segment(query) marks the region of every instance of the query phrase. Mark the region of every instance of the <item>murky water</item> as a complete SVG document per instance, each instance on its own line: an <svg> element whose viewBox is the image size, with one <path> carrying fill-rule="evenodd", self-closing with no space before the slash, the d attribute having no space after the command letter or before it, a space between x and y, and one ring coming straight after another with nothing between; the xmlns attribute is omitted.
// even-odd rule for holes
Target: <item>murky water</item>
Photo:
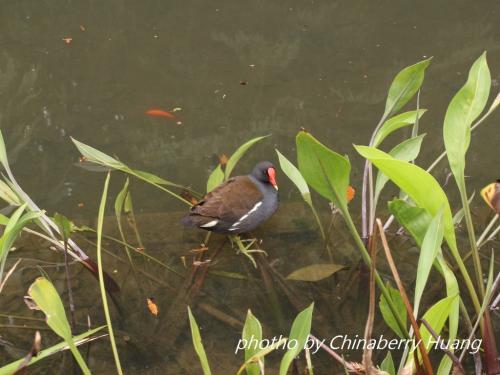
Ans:
<svg viewBox="0 0 500 375"><path fill-rule="evenodd" d="M256 147L239 163L236 173L245 174L258 159L276 160L275 147L294 160L294 135L301 126L339 152L348 153L353 163L353 186L359 186L362 162L350 145L366 143L383 110L388 85L399 69L429 56L434 56L422 90L421 107L430 109L421 122L421 131L428 132L419 161L426 166L442 149L441 128L446 105L465 79L470 64L483 50L487 50L495 95L500 87L500 3L493 1L404 2L372 1L291 1L217 2L186 1L182 2L4 1L0 4L0 109L1 127L15 175L30 196L50 213L58 211L88 224L95 218L104 175L77 168L78 156L69 136L116 156L130 165L201 190L220 153L230 154L239 144L258 135L273 134ZM191 346L184 306L175 293L186 281L136 257L143 272L137 286L126 264L107 257L108 268L122 285L122 315L115 315L124 366L136 373L199 373ZM240 273L254 280L232 280L209 274L194 303L204 303L242 321L248 307L261 319L267 335L286 334L296 310L279 287L275 301L281 308L272 308L273 297L248 263L225 246L214 269ZM339 221L333 239L335 262L348 265L353 270L315 285L292 284L301 304L316 299L318 312L314 326L324 336L334 336L337 332L362 334L366 312L366 280L355 271L358 255ZM301 265L327 260L324 249L312 217L285 176L278 175L283 209L259 234L276 270L285 275ZM155 189L134 180L131 189L145 247L156 257L182 271L181 256L190 256L187 250L199 246L203 234L182 229L177 222L185 207ZM214 373L233 373L243 359L232 354L240 329L210 315L205 308L195 308ZM470 192L498 178L498 112L475 134L469 157ZM81 323L89 312L94 325L103 322L96 282L78 266L72 266ZM22 274L11 282L9 291L1 297L2 314L30 315L20 298L39 271L28 261ZM16 350L1 349L2 362L22 356L30 345L32 331L2 328L1 336L15 344ZM107 341L92 344L89 364L101 374L113 369ZM46 244L23 239L22 256L61 263L61 257L48 251ZM145 115L149 108L174 109L182 123ZM158 320L148 315L144 302L145 293L155 296L161 307ZM49 268L50 275L64 291L63 268ZM321 354L313 359L323 374L333 362ZM473 204L481 225L488 211L478 198ZM122 176L112 175L112 198L124 182ZM411 280L412 265L405 262L407 255L403 250L399 261ZM326 224L328 220L328 206L316 198ZM108 243L109 249L126 259L120 247ZM114 222L110 219L106 231L117 236ZM56 371L64 374L69 365L68 357ZM444 165L436 175L444 182L447 171ZM352 202L355 217L360 205L359 197ZM280 358L274 356L269 362L274 367ZM455 197L455 188L450 184L450 197ZM93 247L81 240L91 254ZM212 248L223 239L215 237ZM401 249L410 245L401 240Z"/></svg>

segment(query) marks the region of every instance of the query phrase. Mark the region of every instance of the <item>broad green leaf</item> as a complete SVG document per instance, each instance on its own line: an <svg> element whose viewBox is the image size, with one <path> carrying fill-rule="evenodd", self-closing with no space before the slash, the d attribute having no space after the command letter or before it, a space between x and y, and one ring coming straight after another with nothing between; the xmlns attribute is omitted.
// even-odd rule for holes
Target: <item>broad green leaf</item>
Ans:
<svg viewBox="0 0 500 375"><path fill-rule="evenodd" d="M292 325L287 346L288 350L283 357L280 364L279 375L286 375L291 363L299 354L303 349L309 336L311 329L311 325L314 303L311 304L311 305L297 315Z"/></svg>
<svg viewBox="0 0 500 375"><path fill-rule="evenodd" d="M267 136L263 136L255 138L245 143L238 148L231 156L228 161L226 165L225 172L225 179L227 180L230 176L234 168L243 155L256 143L263 139L264 139L270 136L268 134Z"/></svg>
<svg viewBox="0 0 500 375"><path fill-rule="evenodd" d="M347 208L347 190L349 186L349 178L351 166L347 158L336 153L325 146L311 135L304 131L300 131L296 137L297 153L299 170L309 185L315 189L318 193L339 207Z"/></svg>
<svg viewBox="0 0 500 375"><path fill-rule="evenodd" d="M441 332L448 318L454 302L459 299L458 294L454 296L449 296L442 299L429 308L422 318L424 320L429 323L438 336ZM420 332L422 337L422 341L424 344L426 349L429 350L433 344L434 338L422 323L420 326ZM408 356L408 363L413 363L413 355ZM420 352L419 355L420 358Z"/></svg>
<svg viewBox="0 0 500 375"><path fill-rule="evenodd" d="M396 375L395 370L394 362L390 351L388 351L386 356L382 362L380 366L381 371L385 371L391 375Z"/></svg>
<svg viewBox="0 0 500 375"><path fill-rule="evenodd" d="M26 366L32 365L50 356L58 353L65 350L70 349L66 342L62 342L40 351L37 356L33 356ZM22 358L6 365L0 368L0 375L10 375L15 373L23 362L25 358ZM73 340L76 346L82 345L88 341L87 338L91 336L106 326L102 326L97 328L93 329L79 335L73 337Z"/></svg>
<svg viewBox="0 0 500 375"><path fill-rule="evenodd" d="M442 208L443 212L444 236L451 249L455 257L459 257L453 223L451 209L446 195L441 187L434 177L426 171L419 167L413 164L395 159L386 153L375 148L363 146L355 146L356 150L364 157L370 161L383 173L387 176L402 190L420 207L424 208L431 216L435 216Z"/></svg>
<svg viewBox="0 0 500 375"><path fill-rule="evenodd" d="M427 110L425 109L420 109L402 113L391 118L386 121L379 130L376 135L373 143L374 147L378 147L383 140L395 131L403 127L407 126L412 125L416 122L417 118L420 119Z"/></svg>
<svg viewBox="0 0 500 375"><path fill-rule="evenodd" d="M11 188L11 187L2 180L0 178L0 199L2 199L6 202L11 205L20 206L22 203L20 199L17 195Z"/></svg>
<svg viewBox="0 0 500 375"><path fill-rule="evenodd" d="M453 98L450 103L445 116L443 129L444 143L451 169L458 182L463 180L465 167L465 155L470 144L472 122L479 116L484 109L488 99L491 83L491 78L486 59L486 53L483 53L474 63L470 69L468 78L466 83L457 93Z"/></svg>
<svg viewBox="0 0 500 375"><path fill-rule="evenodd" d="M389 90L384 113L384 117L387 117L396 112L404 106L414 95L420 88L424 78L425 70L430 63L430 59L426 59L415 64L407 67L402 70L397 74L392 83Z"/></svg>
<svg viewBox="0 0 500 375"><path fill-rule="evenodd" d="M382 293L378 304L383 318L387 325L401 338L405 338L404 334L399 327L396 319L390 308L388 303L386 299ZM398 290L394 289L387 283L387 289L391 299L397 309L397 313L400 319L406 326L407 318L407 314L405 306L402 298Z"/></svg>
<svg viewBox="0 0 500 375"><path fill-rule="evenodd" d="M28 291L28 295L34 300L37 305L43 312L46 316L46 323L55 333L65 340L81 369L84 374L90 374L90 371L87 366L80 353L76 347L72 337L71 329L67 319L63 304L55 288L51 282L45 278L41 277L34 281Z"/></svg>
<svg viewBox="0 0 500 375"><path fill-rule="evenodd" d="M304 200L309 204L311 203L310 191L306 181L298 169L298 168L276 149L276 153L277 153L281 169L285 174L295 185L301 194Z"/></svg>
<svg viewBox="0 0 500 375"><path fill-rule="evenodd" d="M420 151L423 138L426 134L421 134L421 135L408 139L397 145L388 153L395 159L406 161L412 161L416 159ZM382 173L378 172L375 185L374 194L374 201L377 202L381 192L383 188L389 179L389 178Z"/></svg>
<svg viewBox="0 0 500 375"><path fill-rule="evenodd" d="M189 306L188 307L188 313L193 344L195 350L199 358L202 369L204 375L211 375L211 373L208 361L203 345L201 337L197 323L193 315Z"/></svg>
<svg viewBox="0 0 500 375"><path fill-rule="evenodd" d="M249 361L253 356L259 352L259 344L262 339L262 327L258 319L254 316L250 310L248 310L246 320L243 329L242 334L242 338L248 344L245 347L245 362ZM246 371L248 375L260 375L260 367L258 363L247 364ZM260 361L264 362L263 357Z"/></svg>
<svg viewBox="0 0 500 375"><path fill-rule="evenodd" d="M218 164L218 165L212 172L209 177L207 181L207 193L211 191L220 184L224 181L224 173L222 169L220 164Z"/></svg>
<svg viewBox="0 0 500 375"><path fill-rule="evenodd" d="M314 282L322 280L329 277L346 266L335 264L314 264L295 270L285 278L289 280Z"/></svg>
<svg viewBox="0 0 500 375"><path fill-rule="evenodd" d="M414 314L417 318L421 299L426 284L430 274L431 269L435 259L439 252L443 239L443 235L442 214L440 211L432 220L427 230L422 243L418 262L416 279L414 297Z"/></svg>
<svg viewBox="0 0 500 375"><path fill-rule="evenodd" d="M317 222L322 234L322 237L325 238L324 231L318 214L313 204L309 188L304 178L301 173L293 163L292 163L283 155L276 149L281 169L287 176L295 185L298 189L302 196L304 200L310 208Z"/></svg>

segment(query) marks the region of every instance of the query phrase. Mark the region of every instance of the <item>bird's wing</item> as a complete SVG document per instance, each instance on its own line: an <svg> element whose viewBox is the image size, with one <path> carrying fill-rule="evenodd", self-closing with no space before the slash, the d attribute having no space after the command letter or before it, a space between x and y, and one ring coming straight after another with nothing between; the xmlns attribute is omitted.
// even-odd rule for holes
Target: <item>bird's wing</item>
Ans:
<svg viewBox="0 0 500 375"><path fill-rule="evenodd" d="M192 207L191 212L192 214L214 218L230 223L236 221L251 210L256 204L262 200L263 196L261 192L248 176L240 176L231 178L214 189L205 196L203 200L196 205Z"/></svg>

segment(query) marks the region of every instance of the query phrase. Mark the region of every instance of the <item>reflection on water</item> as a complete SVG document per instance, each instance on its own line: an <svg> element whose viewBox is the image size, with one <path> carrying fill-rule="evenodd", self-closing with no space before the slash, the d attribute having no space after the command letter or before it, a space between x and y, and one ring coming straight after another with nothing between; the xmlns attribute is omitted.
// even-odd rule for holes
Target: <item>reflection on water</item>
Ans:
<svg viewBox="0 0 500 375"><path fill-rule="evenodd" d="M172 3L153 1L137 3L114 0L109 2L68 2L4 1L0 7L0 120L13 170L26 191L50 213L57 210L83 222L93 221L104 177L75 167L78 157L69 135L117 156L129 165L154 172L169 179L201 190L220 153L230 154L244 140L271 133L273 137L254 148L238 167L237 173L246 173L257 159L275 160L274 147L290 157L295 154L293 138L301 126L340 152L349 154L354 163L353 186L360 186L360 161L352 151L351 143L366 143L381 113L388 84L399 69L425 57L434 56L422 91L421 106L430 109L421 123L421 130L427 133L420 161L425 165L442 149L441 126L447 102L464 80L469 65L482 51L487 49L495 93L500 79L500 6L497 1L422 2L418 4L363 1L352 3L316 1L269 2L191 1ZM109 257L105 260L124 288L118 302L123 311L115 314L123 362L138 373L197 373L185 320L184 301L178 299L176 291L190 286L163 268L137 258L142 270L138 286L126 263ZM362 332L366 315L365 272L356 268L358 256L339 221L333 236L335 261L351 268L320 284L292 284L299 303L316 300L315 326L319 334ZM252 280L235 280L209 274L195 300L242 320L248 307L262 320L267 335L286 333L297 308L277 285L278 311L272 307L270 292L245 261L225 244L214 268L253 276ZM275 270L284 276L301 265L327 259L311 215L299 202L300 197L284 176L279 176L282 207L275 220L259 233ZM190 256L188 250L197 247L204 236L177 226L183 207L159 192L134 181L131 188L145 245L151 254L182 271L181 256ZM215 373L231 373L242 361L231 354L239 329L213 317L206 306L195 310ZM484 126L476 136L469 156L470 192L497 178L498 159L492 156L500 138L493 126ZM73 267L75 286L82 323L88 312L94 325L103 321L95 281L77 265ZM27 260L19 276L11 280L8 294L2 296L2 313L29 315L20 298L38 272L34 261ZM4 348L1 359L22 357L31 343L31 332L2 332L2 337L15 344ZM60 263L61 257L46 250L47 246L23 237L22 256ZM107 342L92 344L90 365L106 374L111 365ZM183 124L144 115L149 108L182 109L176 113ZM160 317L154 320L145 309L142 287L160 302ZM61 263L46 265L59 290L64 290ZM407 269L407 280L412 280L413 265L403 262L410 253L400 249L401 270ZM321 354L315 361L320 369L332 363ZM123 181L115 174L112 180L114 194ZM475 204L479 218L487 214L479 200ZM107 244L112 251L126 260L119 246ZM327 221L329 209L325 204L320 210ZM412 244L396 239L403 250ZM111 220L106 230L112 235L115 225ZM444 168L438 175L443 182L447 172ZM359 198L351 203L356 213ZM55 340L47 332L43 340ZM489 121L498 122L498 113ZM268 362L276 365L276 355Z"/></svg>

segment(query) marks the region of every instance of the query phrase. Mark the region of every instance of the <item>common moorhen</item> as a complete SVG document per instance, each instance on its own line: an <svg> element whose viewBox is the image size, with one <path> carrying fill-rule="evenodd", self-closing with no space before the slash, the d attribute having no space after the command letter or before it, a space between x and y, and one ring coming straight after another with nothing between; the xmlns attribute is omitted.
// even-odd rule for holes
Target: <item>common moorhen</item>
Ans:
<svg viewBox="0 0 500 375"><path fill-rule="evenodd" d="M223 234L236 234L245 233L253 230L272 216L278 207L278 188L275 177L276 171L272 163L264 161L257 164L249 175L232 177L212 190L198 203L192 207L190 213L181 220L182 224L189 227L195 227Z"/></svg>

